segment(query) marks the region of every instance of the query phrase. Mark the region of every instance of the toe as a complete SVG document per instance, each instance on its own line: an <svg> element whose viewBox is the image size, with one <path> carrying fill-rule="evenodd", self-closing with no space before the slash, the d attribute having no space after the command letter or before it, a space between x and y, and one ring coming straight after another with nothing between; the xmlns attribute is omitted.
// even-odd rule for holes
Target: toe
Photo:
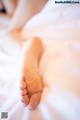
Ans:
<svg viewBox="0 0 80 120"><path fill-rule="evenodd" d="M29 102L29 99L27 95L23 96L22 95L21 101L25 104L23 105L27 106Z"/></svg>
<svg viewBox="0 0 80 120"><path fill-rule="evenodd" d="M31 108L31 110L36 108L40 101L41 96L41 92L35 94L33 94L30 99L30 101L28 107L30 110Z"/></svg>
<svg viewBox="0 0 80 120"><path fill-rule="evenodd" d="M23 78L20 82L20 87L21 89L25 89L26 88L26 84Z"/></svg>
<svg viewBox="0 0 80 120"><path fill-rule="evenodd" d="M27 95L27 89L21 89L21 95L23 96Z"/></svg>

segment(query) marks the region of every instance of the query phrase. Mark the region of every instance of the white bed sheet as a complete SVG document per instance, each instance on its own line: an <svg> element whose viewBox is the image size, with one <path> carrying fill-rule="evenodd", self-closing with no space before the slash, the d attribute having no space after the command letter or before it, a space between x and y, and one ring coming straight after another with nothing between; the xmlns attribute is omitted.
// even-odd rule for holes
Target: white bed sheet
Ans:
<svg viewBox="0 0 80 120"><path fill-rule="evenodd" d="M12 41L9 39L7 40L6 38L2 37L0 41L0 112L8 112L9 116L9 120L80 120L80 98L68 90L69 89L66 90L64 85L61 89L58 85L57 85L55 81L59 81L60 84L62 78L65 86L65 84L67 84L66 76L70 77L68 81L72 82L73 78L77 78L79 84L80 82L80 11L80 6L74 5L65 6L59 7L61 6L53 7L49 7L54 2L50 1L49 1L47 5L41 13L32 18L29 22L24 28L22 32L23 36L27 36L27 40L28 39L34 36L38 36L42 39L45 46L45 51L42 57L40 64L40 72L43 77L44 86L44 90L43 92L41 101L39 105L35 110L31 111L27 109L28 108L23 106L20 100L19 81L21 79L22 75L22 71L21 71L24 55L25 48L29 45L26 42L23 48L23 49L16 43Z"/></svg>

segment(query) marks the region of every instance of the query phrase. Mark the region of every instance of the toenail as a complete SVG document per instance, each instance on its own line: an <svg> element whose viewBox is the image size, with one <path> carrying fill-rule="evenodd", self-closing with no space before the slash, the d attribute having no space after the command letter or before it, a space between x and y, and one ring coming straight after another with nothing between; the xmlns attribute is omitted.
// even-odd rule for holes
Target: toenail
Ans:
<svg viewBox="0 0 80 120"><path fill-rule="evenodd" d="M29 105L28 108L30 110L32 110L36 108L37 107L32 106L34 105Z"/></svg>

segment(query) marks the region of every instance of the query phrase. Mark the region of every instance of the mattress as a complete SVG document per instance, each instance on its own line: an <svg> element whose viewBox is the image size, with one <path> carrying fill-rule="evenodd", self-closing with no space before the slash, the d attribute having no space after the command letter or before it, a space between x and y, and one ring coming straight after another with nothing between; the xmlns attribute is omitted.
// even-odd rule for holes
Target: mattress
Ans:
<svg viewBox="0 0 80 120"><path fill-rule="evenodd" d="M7 38L3 36L1 36L0 43L0 114L3 112L8 112L8 119L11 120L80 120L80 11L80 5L75 4L63 5L54 4L54 1L50 0L45 6L43 10L32 18L24 27L21 33L26 39L22 48L15 42L11 38ZM41 99L40 103L36 109L34 110L30 110L26 107L24 107L20 100L20 91L19 86L20 88L19 81L21 80L22 76L22 70L24 55L25 51L28 46L28 42L27 40L33 37L37 36L41 38L44 45L44 52L41 59L39 66L39 70L42 77L43 78L44 88Z"/></svg>

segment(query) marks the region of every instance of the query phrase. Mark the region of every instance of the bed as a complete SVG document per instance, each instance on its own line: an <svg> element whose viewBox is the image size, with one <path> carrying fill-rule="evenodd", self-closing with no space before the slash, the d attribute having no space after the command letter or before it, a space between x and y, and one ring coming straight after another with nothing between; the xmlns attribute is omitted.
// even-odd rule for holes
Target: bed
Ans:
<svg viewBox="0 0 80 120"><path fill-rule="evenodd" d="M1 36L0 43L0 117L2 112L8 112L8 120L80 120L80 5L78 4L55 4L53 0L50 0L45 6L42 11L33 17L24 27L21 33L27 39L29 39L35 36L37 36L41 38L43 42L44 46L44 53L41 59L39 66L39 70L41 75L43 79L44 87L44 91L43 91L40 103L36 109L34 110L28 110L27 107L24 107L20 100L20 91L19 86L20 88L19 81L21 80L22 76L22 68L24 55L26 47L28 46L27 41L24 42L23 48L22 48L15 42L10 39L4 39L3 35Z"/></svg>

